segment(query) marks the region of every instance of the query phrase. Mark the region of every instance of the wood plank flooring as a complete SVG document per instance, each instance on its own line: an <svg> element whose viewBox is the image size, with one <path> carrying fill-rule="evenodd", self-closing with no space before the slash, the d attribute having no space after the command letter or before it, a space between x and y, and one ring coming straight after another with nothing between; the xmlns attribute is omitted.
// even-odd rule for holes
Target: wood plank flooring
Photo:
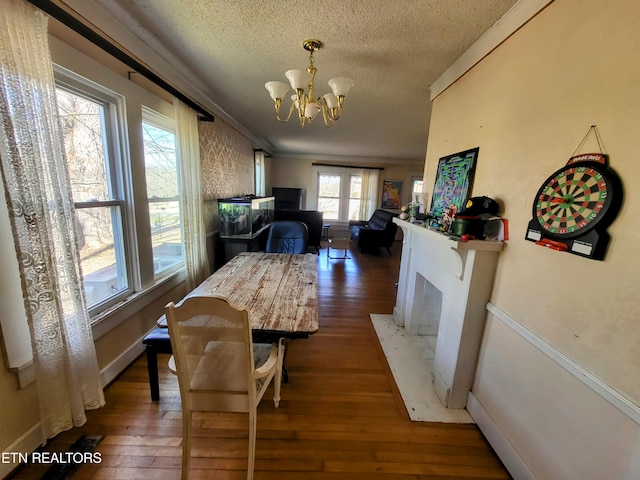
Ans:
<svg viewBox="0 0 640 480"><path fill-rule="evenodd" d="M283 385L280 409L273 408L271 387L259 405L255 480L355 480L508 479L509 475L475 425L410 422L368 316L369 313L391 313L395 302L401 243L396 241L391 258L382 250L377 254L363 254L352 249L349 260L329 260L323 248L319 257L320 330L309 339L290 341L286 361L290 382ZM73 479L176 479L180 478L181 416L177 380L166 368L168 356L160 355L160 402L152 402L150 398L145 358L140 356L106 391L107 407L89 413L87 425L59 435L47 447L52 450L63 450L81 435L105 435L97 450L101 453L103 463L83 465ZM202 414L195 417L191 470L191 479L241 480L246 478L248 420L245 415L225 414ZM29 468L24 468L15 478L31 478Z"/></svg>

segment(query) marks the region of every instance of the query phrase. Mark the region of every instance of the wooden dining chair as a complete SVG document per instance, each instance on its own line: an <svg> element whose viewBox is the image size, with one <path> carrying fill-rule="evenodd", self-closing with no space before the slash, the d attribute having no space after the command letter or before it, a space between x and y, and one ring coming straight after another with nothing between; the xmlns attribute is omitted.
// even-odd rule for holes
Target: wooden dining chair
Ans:
<svg viewBox="0 0 640 480"><path fill-rule="evenodd" d="M254 347L248 310L236 307L221 297L194 297L186 298L179 306L169 303L165 308L173 354L169 363L170 370L177 374L181 398L183 423L182 479L188 479L189 473L193 412L234 412L249 413L248 480L253 479L256 439L257 406L273 378L274 380L274 406L279 407L283 349L282 343L267 346L266 360L256 366L256 355L259 349Z"/></svg>

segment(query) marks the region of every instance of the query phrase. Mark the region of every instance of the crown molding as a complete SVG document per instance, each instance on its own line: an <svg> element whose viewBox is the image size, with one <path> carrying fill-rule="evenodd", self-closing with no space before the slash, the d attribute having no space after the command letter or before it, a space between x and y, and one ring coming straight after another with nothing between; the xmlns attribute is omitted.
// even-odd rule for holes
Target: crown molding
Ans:
<svg viewBox="0 0 640 480"><path fill-rule="evenodd" d="M258 147L271 152L272 147L265 143L264 139L259 138L209 97L204 91L204 85L195 78L188 76L187 71L180 59L156 45L152 48L148 45L132 31L128 30L113 12L107 11L99 4L93 0L56 0L56 4L87 27L108 40L145 66L150 71L183 93L206 110L240 132Z"/></svg>
<svg viewBox="0 0 640 480"><path fill-rule="evenodd" d="M432 101L502 43L547 6L555 0L520 0L508 11L484 34L430 86L431 93L430 100Z"/></svg>

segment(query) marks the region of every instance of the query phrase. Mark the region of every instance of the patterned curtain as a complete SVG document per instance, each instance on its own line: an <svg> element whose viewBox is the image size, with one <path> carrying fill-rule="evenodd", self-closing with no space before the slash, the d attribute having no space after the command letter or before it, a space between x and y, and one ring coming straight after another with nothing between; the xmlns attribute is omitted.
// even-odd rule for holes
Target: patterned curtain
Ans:
<svg viewBox="0 0 640 480"><path fill-rule="evenodd" d="M89 317L82 285L73 203L57 113L53 73L48 44L46 15L24 0L2 0L2 15L0 19L0 143L1 171L20 270L26 312L31 335L43 433L46 439L86 421L85 410L103 406L104 399Z"/></svg>
<svg viewBox="0 0 640 480"><path fill-rule="evenodd" d="M185 261L187 274L186 285L188 291L193 289L209 276L210 272L206 247L206 228L204 220L204 205L201 178L201 168L197 113L175 97L174 104L176 124L176 141L180 168L181 196L181 209L183 229L183 238Z"/></svg>
<svg viewBox="0 0 640 480"><path fill-rule="evenodd" d="M362 220L368 220L373 214L376 208L378 191L379 175L379 171L376 169L364 169L362 175L362 186L359 219Z"/></svg>

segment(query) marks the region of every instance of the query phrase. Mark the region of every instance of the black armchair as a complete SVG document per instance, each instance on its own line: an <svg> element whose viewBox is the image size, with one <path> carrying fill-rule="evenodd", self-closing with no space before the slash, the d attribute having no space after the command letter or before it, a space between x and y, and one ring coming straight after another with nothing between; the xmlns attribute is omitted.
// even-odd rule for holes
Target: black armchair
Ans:
<svg viewBox="0 0 640 480"><path fill-rule="evenodd" d="M381 209L377 209L368 221L350 221L349 226L352 240L357 244L361 251L382 247L387 249L391 256L391 247L395 238L397 230L397 225L392 221L396 214Z"/></svg>

